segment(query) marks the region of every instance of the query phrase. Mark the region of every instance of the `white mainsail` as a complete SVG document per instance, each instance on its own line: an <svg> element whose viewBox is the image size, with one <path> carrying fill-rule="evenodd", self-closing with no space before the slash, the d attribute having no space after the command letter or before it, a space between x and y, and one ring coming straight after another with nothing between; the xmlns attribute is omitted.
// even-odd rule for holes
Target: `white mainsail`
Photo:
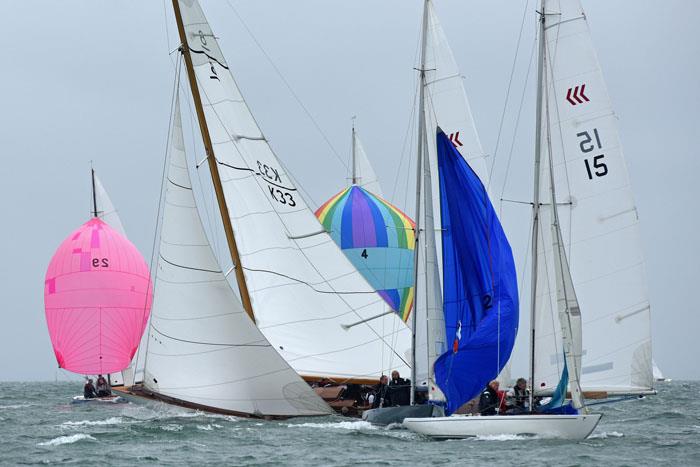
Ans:
<svg viewBox="0 0 700 467"><path fill-rule="evenodd" d="M243 414L282 416L317 415L331 413L330 409L278 354L247 315L222 271L206 236L194 197L186 160L179 107L176 102L173 121L170 157L167 174L154 301L149 329L143 383L145 388L159 395L212 408Z"/></svg>
<svg viewBox="0 0 700 467"><path fill-rule="evenodd" d="M407 357L410 347L410 331L394 312L344 331L341 325L369 318L385 312L384 302L353 266L321 226L272 150L249 110L198 2L194 0L179 0L179 4L196 77L231 219L258 327L275 348L300 375L311 377L332 377L339 380L355 378L375 378L390 369L408 372Z"/></svg>
<svg viewBox="0 0 700 467"><path fill-rule="evenodd" d="M365 189L375 195L384 198L383 192L377 176L370 162L358 135L357 132L353 126L352 135L352 151L353 173L352 182Z"/></svg>
<svg viewBox="0 0 700 467"><path fill-rule="evenodd" d="M637 212L619 140L615 117L592 42L585 14L578 0L545 0L544 4L546 61L544 77L546 118L551 139L541 165L540 199L545 203L550 199L549 163L547 158L551 157L557 198L561 241L582 315L583 340L582 352L581 385L584 391L602 391L612 394L644 393L652 390L650 313ZM540 227L537 292L535 311L536 334L535 379L533 383L535 390L547 392L556 387L563 368L563 342L558 318L556 268L552 258L556 250L551 238L552 206L544 204L540 210Z"/></svg>

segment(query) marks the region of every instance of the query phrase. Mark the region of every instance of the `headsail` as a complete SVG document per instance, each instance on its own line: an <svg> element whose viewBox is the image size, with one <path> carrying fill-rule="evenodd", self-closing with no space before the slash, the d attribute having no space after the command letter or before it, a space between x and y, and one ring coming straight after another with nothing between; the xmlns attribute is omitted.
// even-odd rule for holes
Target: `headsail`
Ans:
<svg viewBox="0 0 700 467"><path fill-rule="evenodd" d="M442 131L437 132L437 146L441 201L442 251L444 270L443 292L446 338L449 346L435 363L436 382L446 396L447 412L451 413L480 393L489 381L496 378L509 359L515 340L518 324L518 296L515 267L511 248L483 185L479 178Z"/></svg>
<svg viewBox="0 0 700 467"><path fill-rule="evenodd" d="M550 147L552 161L557 198L562 247L568 259L572 282L583 314L583 332L581 384L584 391L604 391L611 394L642 393L652 390L650 315L638 217L620 144L615 117L592 42L585 14L578 0L548 0L544 2L546 62L546 113L551 136ZM535 307L537 332L534 385L536 390L552 391L558 383L563 366L561 329L557 323L557 283L552 256L557 250L553 247L550 229L552 212L551 206L542 205L540 214L541 228L537 302ZM539 198L547 201L550 188L549 177L543 175ZM549 168L543 161L541 173Z"/></svg>
<svg viewBox="0 0 700 467"><path fill-rule="evenodd" d="M398 316L391 314L345 331L341 324L369 318L385 311L384 302L344 255L319 223L270 147L241 95L215 37L198 3L194 0L179 0L187 39L221 178L258 327L285 359L301 375L342 379L376 377L390 367L407 373L406 353L410 346L410 332Z"/></svg>
<svg viewBox="0 0 700 467"><path fill-rule="evenodd" d="M101 182L93 169L92 174L94 185L94 199L96 211L95 215L101 219L111 227L126 238L126 234L120 218Z"/></svg>
<svg viewBox="0 0 700 467"><path fill-rule="evenodd" d="M353 126L352 137L352 143L353 183L361 187L380 198L385 198L377 176L370 162L357 133Z"/></svg>
<svg viewBox="0 0 700 467"><path fill-rule="evenodd" d="M179 106L176 102L173 122L170 157L167 174L154 303L146 354L144 386L157 394L208 407L244 414L283 416L309 415L330 413L330 409L278 354L249 318L222 271L206 236L194 197L186 160Z"/></svg>

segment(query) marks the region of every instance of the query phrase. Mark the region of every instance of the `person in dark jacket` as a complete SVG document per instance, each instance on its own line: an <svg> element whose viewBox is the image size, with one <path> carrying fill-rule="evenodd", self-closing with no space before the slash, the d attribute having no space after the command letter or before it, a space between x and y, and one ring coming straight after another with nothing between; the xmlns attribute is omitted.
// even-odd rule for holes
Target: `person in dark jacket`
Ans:
<svg viewBox="0 0 700 467"><path fill-rule="evenodd" d="M390 390L388 384L388 378L385 374L380 377L380 382L374 388L374 400L372 404L372 408L389 407L393 405L391 399L391 395Z"/></svg>
<svg viewBox="0 0 700 467"><path fill-rule="evenodd" d="M392 378L389 384L392 402L396 405L410 405L410 380L402 379L397 369L392 372Z"/></svg>
<svg viewBox="0 0 700 467"><path fill-rule="evenodd" d="M111 395L111 389L106 379L100 374L98 377L96 384L96 391L98 397L106 397Z"/></svg>
<svg viewBox="0 0 700 467"><path fill-rule="evenodd" d="M91 399L96 397L96 393L95 388L93 384L93 380L92 379L88 379L84 386L84 394L83 394L85 399Z"/></svg>
<svg viewBox="0 0 700 467"><path fill-rule="evenodd" d="M500 404L500 399L498 391L499 385L498 381L494 380L489 383L481 394L479 401L479 413L486 416L491 415L497 415L497 409Z"/></svg>

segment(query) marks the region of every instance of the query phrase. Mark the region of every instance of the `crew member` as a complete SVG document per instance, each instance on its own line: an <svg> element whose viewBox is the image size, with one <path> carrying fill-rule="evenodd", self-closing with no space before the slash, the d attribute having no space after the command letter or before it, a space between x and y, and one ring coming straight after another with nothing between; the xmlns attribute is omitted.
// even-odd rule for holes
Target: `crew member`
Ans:
<svg viewBox="0 0 700 467"><path fill-rule="evenodd" d="M392 402L396 405L410 405L410 380L402 379L397 369L392 372L392 378L389 384Z"/></svg>
<svg viewBox="0 0 700 467"><path fill-rule="evenodd" d="M378 384L374 387L375 397L371 408L376 408L387 407L392 406L391 399L391 395L389 389L388 382L388 378L386 375L382 375Z"/></svg>
<svg viewBox="0 0 700 467"><path fill-rule="evenodd" d="M84 387L84 398L87 399L91 399L96 397L95 387L94 387L92 379L88 379L85 384Z"/></svg>
<svg viewBox="0 0 700 467"><path fill-rule="evenodd" d="M97 397L105 397L111 395L111 389L106 379L100 374L98 377L96 387Z"/></svg>

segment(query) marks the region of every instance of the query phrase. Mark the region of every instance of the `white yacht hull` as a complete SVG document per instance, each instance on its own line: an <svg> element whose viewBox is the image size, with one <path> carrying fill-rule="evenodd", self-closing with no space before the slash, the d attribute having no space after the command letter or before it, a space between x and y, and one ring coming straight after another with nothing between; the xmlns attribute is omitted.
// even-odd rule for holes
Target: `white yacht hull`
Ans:
<svg viewBox="0 0 700 467"><path fill-rule="evenodd" d="M544 438L555 438L573 440L582 440L589 436L596 427L601 417L600 413L588 415L515 415L493 416L457 416L430 418L406 418L403 423L406 428L416 433L430 437L443 439L454 438L463 438L481 436L518 435L534 436Z"/></svg>

